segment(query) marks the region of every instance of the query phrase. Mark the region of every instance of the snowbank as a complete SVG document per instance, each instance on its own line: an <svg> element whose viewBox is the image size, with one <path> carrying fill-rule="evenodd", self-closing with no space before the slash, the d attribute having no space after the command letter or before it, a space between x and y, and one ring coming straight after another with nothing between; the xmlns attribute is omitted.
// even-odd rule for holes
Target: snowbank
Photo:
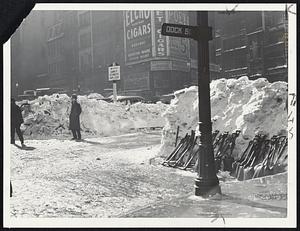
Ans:
<svg viewBox="0 0 300 231"><path fill-rule="evenodd" d="M238 79L219 79L211 82L211 90L210 94L211 98L211 111L213 126L213 130L226 131L232 132L237 129L242 131L240 136L237 140L236 150L234 155L239 155L251 139L258 133L268 134L270 136L278 134L287 135L287 112L284 111L286 100L288 95L286 82L281 82L269 83L264 77L256 80L250 80L246 77L242 77ZM195 130L197 128L198 116L198 88L194 86L178 91L177 92L169 107L163 115L166 119L166 124L163 130L162 139L162 143L159 154L161 156L167 156L174 148L177 126L179 126L179 139L183 137L186 133L190 133L191 129Z"/></svg>
<svg viewBox="0 0 300 231"><path fill-rule="evenodd" d="M120 103L116 104L106 102L102 100L92 99L95 97L102 97L98 95L88 96L78 96L78 101L81 105L82 109L82 113L80 117L81 123L81 128L83 132L95 135L105 135L105 136L122 134L139 128L148 127L163 127L165 123L165 119L161 116L168 106L162 103L152 104L137 103L132 105L125 105ZM24 134L34 137L50 137L60 135L69 134L70 132L68 128L69 124L69 117L71 106L70 98L64 94L56 94L49 96L43 96L29 102L30 106L26 106L23 111L24 123L22 127Z"/></svg>

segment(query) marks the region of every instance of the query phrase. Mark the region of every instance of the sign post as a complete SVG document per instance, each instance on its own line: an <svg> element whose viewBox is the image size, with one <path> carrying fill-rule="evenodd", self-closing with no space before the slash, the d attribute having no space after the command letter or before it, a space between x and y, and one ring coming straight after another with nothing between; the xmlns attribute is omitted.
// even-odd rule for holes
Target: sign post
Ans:
<svg viewBox="0 0 300 231"><path fill-rule="evenodd" d="M215 166L212 139L211 107L210 104L210 87L209 64L209 42L212 38L212 31L211 27L208 27L208 11L199 11L197 14L197 26L173 24L166 23L162 25L162 35L190 38L197 40L198 46L198 96L199 122L199 130L200 136L198 156L197 177L195 180L195 195L198 196L208 197L217 193L221 193L221 189L219 185L219 181L215 172Z"/></svg>
<svg viewBox="0 0 300 231"><path fill-rule="evenodd" d="M114 62L108 69L109 81L113 81L113 102L116 103L117 99L117 81L120 80L120 66L116 63Z"/></svg>

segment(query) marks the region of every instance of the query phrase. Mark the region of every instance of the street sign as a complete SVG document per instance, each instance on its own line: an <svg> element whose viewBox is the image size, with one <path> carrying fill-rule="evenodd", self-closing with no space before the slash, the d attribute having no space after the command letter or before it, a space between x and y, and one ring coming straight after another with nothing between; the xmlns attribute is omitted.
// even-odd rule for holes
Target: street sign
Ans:
<svg viewBox="0 0 300 231"><path fill-rule="evenodd" d="M181 37L188 38L192 38L196 40L206 40L204 39L211 40L212 38L212 28L210 27L188 26L190 25L175 24L165 23L162 25L162 29L161 34L167 36Z"/></svg>
<svg viewBox="0 0 300 231"><path fill-rule="evenodd" d="M120 66L111 66L108 68L108 72L110 73L108 73L109 81L113 81L120 80Z"/></svg>
<svg viewBox="0 0 300 231"><path fill-rule="evenodd" d="M192 38L192 31L194 27L192 26L177 24L173 24L165 23L162 25L162 29L161 33L162 35L171 36L179 37Z"/></svg>

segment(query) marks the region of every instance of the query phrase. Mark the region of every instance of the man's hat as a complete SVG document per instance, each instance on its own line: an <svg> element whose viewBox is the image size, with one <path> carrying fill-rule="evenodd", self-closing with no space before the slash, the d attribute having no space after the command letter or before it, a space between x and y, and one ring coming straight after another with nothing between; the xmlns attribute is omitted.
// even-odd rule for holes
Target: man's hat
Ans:
<svg viewBox="0 0 300 231"><path fill-rule="evenodd" d="M72 94L71 98L77 99L77 95L76 94Z"/></svg>

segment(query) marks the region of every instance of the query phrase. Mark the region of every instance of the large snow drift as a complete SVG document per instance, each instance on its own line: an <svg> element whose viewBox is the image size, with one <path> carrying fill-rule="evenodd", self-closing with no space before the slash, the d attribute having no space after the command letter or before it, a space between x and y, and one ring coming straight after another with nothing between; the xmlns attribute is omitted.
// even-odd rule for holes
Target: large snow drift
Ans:
<svg viewBox="0 0 300 231"><path fill-rule="evenodd" d="M285 109L286 100L288 95L286 82L281 82L269 83L266 79L262 78L255 80L250 80L246 77L242 77L238 79L219 79L211 82L210 88L211 104L211 113L213 125L213 130L226 131L232 132L237 129L242 131L236 142L237 143L234 155L239 155L251 139L258 133L268 134L270 136L279 134L282 135L287 135L287 113ZM166 124L163 130L162 143L159 156L168 156L174 148L177 126L179 126L179 139L192 130L197 130L198 114L198 88L194 86L175 92L175 96L166 112L162 115L166 118Z"/></svg>
<svg viewBox="0 0 300 231"><path fill-rule="evenodd" d="M80 117L82 131L87 134L100 135L105 135L105 136L122 134L127 133L133 130L146 127L163 127L165 123L165 119L161 116L168 106L162 103L150 104L138 103L130 105L108 103L102 100L97 100L94 96L78 96L78 102L81 104L82 110ZM55 94L54 95L41 97L29 102L30 106L26 106L23 111L24 123L22 126L25 135L29 135L36 138L43 137L45 138L60 135L69 134L69 117L71 106L71 100L66 94Z"/></svg>

